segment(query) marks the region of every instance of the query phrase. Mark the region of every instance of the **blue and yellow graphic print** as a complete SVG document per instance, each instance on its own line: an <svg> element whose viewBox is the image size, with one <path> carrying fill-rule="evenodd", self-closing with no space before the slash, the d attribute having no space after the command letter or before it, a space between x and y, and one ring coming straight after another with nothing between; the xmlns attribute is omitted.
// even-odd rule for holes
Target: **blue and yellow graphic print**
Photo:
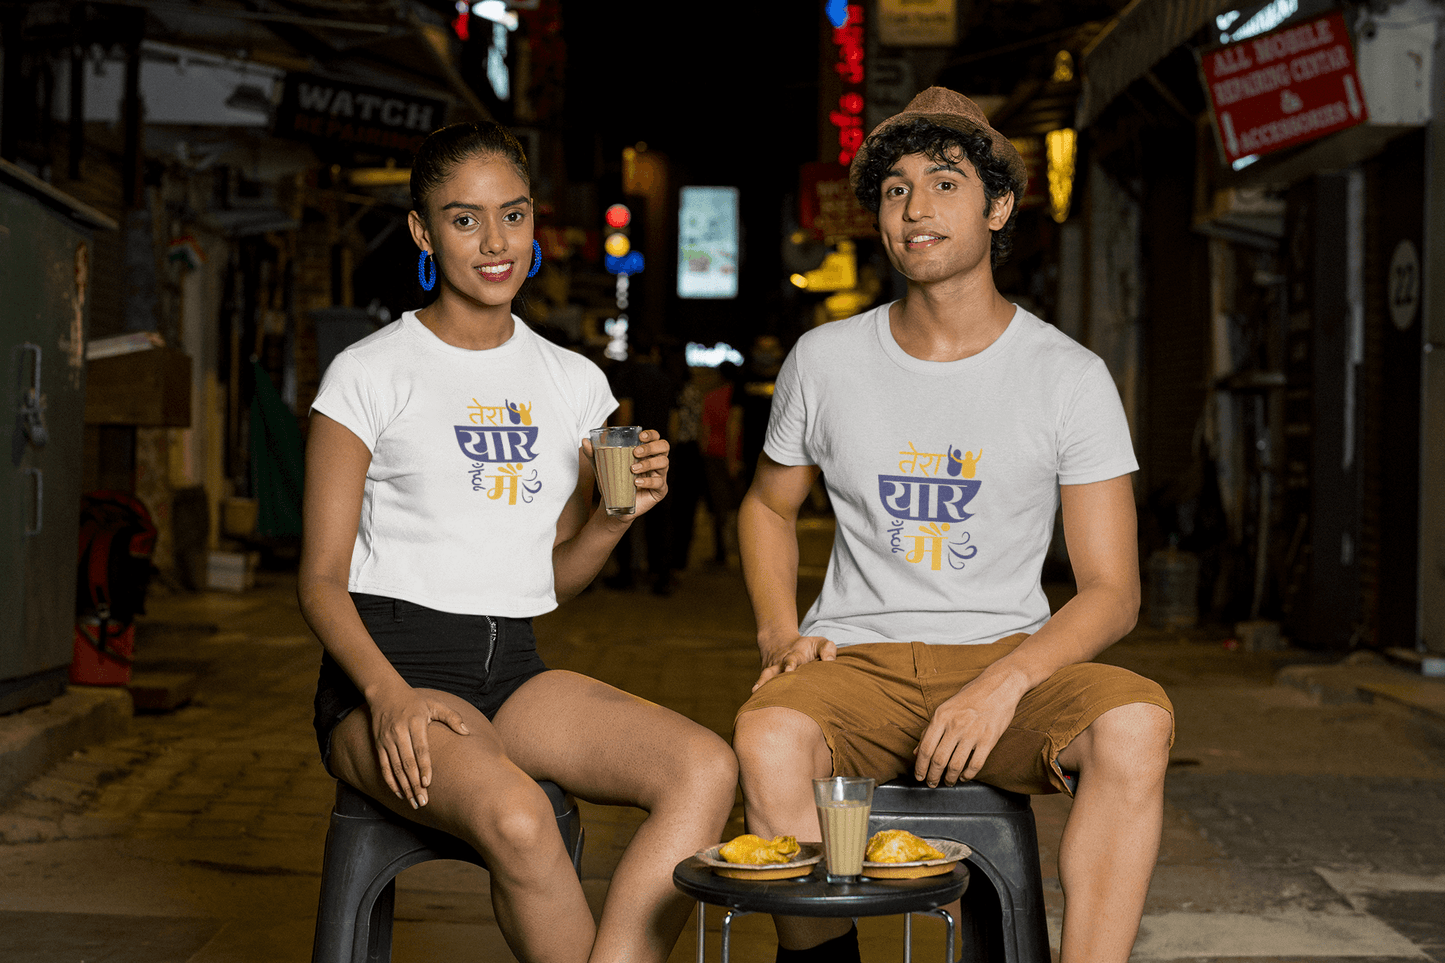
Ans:
<svg viewBox="0 0 1445 963"><path fill-rule="evenodd" d="M538 429L532 422L532 404L504 400L502 405L482 405L474 396L466 407L468 424L454 426L455 435L462 452L470 461L469 475L472 491L485 492L488 499L504 504L530 503L542 488L537 469L528 465L537 458L536 446Z"/></svg>
<svg viewBox="0 0 1445 963"><path fill-rule="evenodd" d="M878 475L880 501L890 517L886 530L891 553L903 555L904 561L941 572L945 560L951 570L960 571L978 554L978 547L970 544L971 535L957 527L974 516L964 508L976 495L982 483L975 478L983 451L971 452L948 444L946 453L920 451L911 440L905 450L899 450L898 474Z"/></svg>

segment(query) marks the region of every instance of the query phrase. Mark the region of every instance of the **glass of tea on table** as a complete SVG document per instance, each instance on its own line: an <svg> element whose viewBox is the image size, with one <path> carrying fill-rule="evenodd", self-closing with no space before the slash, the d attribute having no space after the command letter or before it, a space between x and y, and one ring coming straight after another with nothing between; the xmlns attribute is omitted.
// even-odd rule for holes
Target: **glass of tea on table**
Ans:
<svg viewBox="0 0 1445 963"><path fill-rule="evenodd" d="M814 795L823 839L824 856L828 883L855 883L860 878L868 836L868 824L875 781L867 777L827 777L813 780Z"/></svg>

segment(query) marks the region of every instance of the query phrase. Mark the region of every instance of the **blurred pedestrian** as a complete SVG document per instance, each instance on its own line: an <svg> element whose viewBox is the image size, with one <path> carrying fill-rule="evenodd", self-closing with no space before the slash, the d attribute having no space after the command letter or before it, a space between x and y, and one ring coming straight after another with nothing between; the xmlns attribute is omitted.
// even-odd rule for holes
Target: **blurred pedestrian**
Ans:
<svg viewBox="0 0 1445 963"><path fill-rule="evenodd" d="M444 127L421 144L412 167L410 229L419 248L422 285L441 289L436 300L344 350L329 366L312 411L304 499L304 538L298 585L300 608L325 649L316 698L316 733L326 769L408 819L462 837L487 860L498 924L518 959L580 962L665 961L693 907L671 884L676 862L717 841L734 801L734 756L719 737L676 713L575 673L547 670L536 650L532 619L582 591L635 520L655 511L667 490L668 446L655 429L643 432L636 469L637 516L610 516L592 504L594 481L586 433L617 407L598 367L537 337L510 309L529 268L539 265L527 162L519 142L499 124L481 122ZM626 847L596 923L537 779L549 779L578 796L646 809L649 816Z"/></svg>
<svg viewBox="0 0 1445 963"><path fill-rule="evenodd" d="M615 424L654 426L670 443L670 418L682 381L659 346L639 339L632 343L633 350L627 359L613 369L611 383L619 401ZM670 594L673 584L672 531L675 513L669 497L669 504L641 520L648 576L655 594ZM619 542L613 554L619 571L604 581L610 588L631 589L634 584L633 538L627 537ZM674 470L670 462L669 479Z"/></svg>
<svg viewBox="0 0 1445 963"><path fill-rule="evenodd" d="M771 335L760 335L754 339L746 359L745 376L738 401L743 411L742 430L742 475L749 483L756 469L759 457L762 452L770 414L775 380L784 358L784 353L779 339Z"/></svg>
<svg viewBox="0 0 1445 963"><path fill-rule="evenodd" d="M699 502L706 505L713 529L713 563L726 565L730 522L740 497L738 481L741 470L741 409L733 405L734 386L717 367L695 366L673 412L674 444L670 454L669 499L672 503L673 567L679 571L685 570L691 558Z"/></svg>
<svg viewBox="0 0 1445 963"><path fill-rule="evenodd" d="M679 393L672 414L672 424L675 454L669 475L670 491L671 562L676 571L685 571L688 566L695 534L697 509L704 495L706 478L700 441L705 393L704 383L713 369L703 367L689 367L687 379Z"/></svg>
<svg viewBox="0 0 1445 963"><path fill-rule="evenodd" d="M743 409L736 399L737 366L725 361L715 372L714 384L708 387L702 401L700 441L707 496L707 503L714 529L714 564L724 566L728 563L729 546L734 543L736 512L741 495L742 477L742 437Z"/></svg>

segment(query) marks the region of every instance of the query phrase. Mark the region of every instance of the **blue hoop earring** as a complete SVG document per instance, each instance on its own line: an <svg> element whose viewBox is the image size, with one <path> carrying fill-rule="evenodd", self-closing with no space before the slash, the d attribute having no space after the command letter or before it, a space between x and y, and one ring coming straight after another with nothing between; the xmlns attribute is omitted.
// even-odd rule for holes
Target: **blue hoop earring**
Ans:
<svg viewBox="0 0 1445 963"><path fill-rule="evenodd" d="M539 272L542 262L542 253L540 243L534 239L533 244L533 253L534 255L533 262L526 277L530 278L534 276Z"/></svg>
<svg viewBox="0 0 1445 963"><path fill-rule="evenodd" d="M417 270L419 283L424 290L429 291L434 288L436 281L436 264L429 251L420 251ZM429 278L427 269L429 265L430 267ZM430 258L431 264L427 265Z"/></svg>

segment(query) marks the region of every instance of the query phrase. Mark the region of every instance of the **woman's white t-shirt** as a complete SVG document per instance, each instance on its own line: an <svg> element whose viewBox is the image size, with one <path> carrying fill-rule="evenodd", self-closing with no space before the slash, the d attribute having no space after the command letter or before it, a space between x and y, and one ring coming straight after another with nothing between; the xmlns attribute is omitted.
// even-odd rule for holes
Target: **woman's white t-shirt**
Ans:
<svg viewBox="0 0 1445 963"><path fill-rule="evenodd" d="M618 406L600 369L585 357L547 342L514 316L515 333L505 344L489 350L469 350L446 344L410 313L341 352L329 366L312 408L350 429L372 451L348 582L350 591L398 598L441 611L525 618L556 608L552 556L558 516L577 486L580 442Z"/></svg>

